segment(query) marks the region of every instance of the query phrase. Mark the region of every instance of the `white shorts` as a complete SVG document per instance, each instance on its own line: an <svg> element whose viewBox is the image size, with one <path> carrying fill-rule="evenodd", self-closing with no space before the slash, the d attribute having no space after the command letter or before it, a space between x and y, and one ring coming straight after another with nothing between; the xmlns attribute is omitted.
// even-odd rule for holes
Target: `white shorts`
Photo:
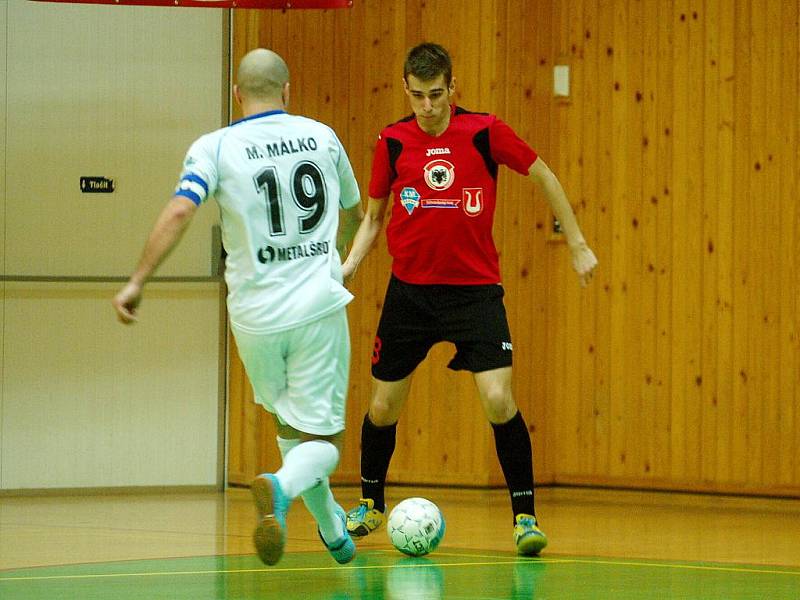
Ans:
<svg viewBox="0 0 800 600"><path fill-rule="evenodd" d="M343 308L319 320L284 331L267 334L255 334L243 332L232 327L241 359L254 390L255 401L277 416L282 422L304 433L319 435L334 435L345 428L345 406L348 387L350 360L350 342L346 309Z"/></svg>

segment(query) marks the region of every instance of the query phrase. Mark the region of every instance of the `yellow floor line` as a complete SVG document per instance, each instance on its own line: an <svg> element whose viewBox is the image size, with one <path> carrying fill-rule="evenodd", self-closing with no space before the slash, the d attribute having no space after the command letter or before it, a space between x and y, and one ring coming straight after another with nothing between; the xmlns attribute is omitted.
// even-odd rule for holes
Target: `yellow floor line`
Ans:
<svg viewBox="0 0 800 600"><path fill-rule="evenodd" d="M67 580L97 579L135 577L152 577L263 573L273 574L302 571L367 570L398 568L438 568L510 565L521 564L585 564L630 567L643 567L757 574L784 575L800 577L800 571L789 571L740 567L618 561L564 558L539 558L529 561L514 559L498 560L492 556L438 553L437 556L480 558L491 559L481 562L425 563L398 563L387 565L358 565L319 567L275 567L252 569L239 569L196 571L166 571L156 572L67 575L0 577L0 584L18 581Z"/></svg>
<svg viewBox="0 0 800 600"><path fill-rule="evenodd" d="M756 574L773 574L786 575L800 577L800 571L794 571L756 568L748 567L724 566L701 565L658 563L636 562L580 559L568 559L567 562L586 564L599 564L617 566L628 566L696 570L747 573Z"/></svg>

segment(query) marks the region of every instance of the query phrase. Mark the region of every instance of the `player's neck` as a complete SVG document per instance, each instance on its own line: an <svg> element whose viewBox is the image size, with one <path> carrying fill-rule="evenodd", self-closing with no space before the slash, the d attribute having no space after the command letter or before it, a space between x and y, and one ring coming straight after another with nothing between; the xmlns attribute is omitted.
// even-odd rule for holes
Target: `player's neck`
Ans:
<svg viewBox="0 0 800 600"><path fill-rule="evenodd" d="M424 119L417 118L417 122L421 130L430 136L437 137L443 134L448 128L451 116L449 109L443 116L442 120L435 123L426 123Z"/></svg>
<svg viewBox="0 0 800 600"><path fill-rule="evenodd" d="M244 118L258 114L280 110L285 110L285 105L281 102L265 102L262 101L258 102L246 102L242 104L242 110Z"/></svg>

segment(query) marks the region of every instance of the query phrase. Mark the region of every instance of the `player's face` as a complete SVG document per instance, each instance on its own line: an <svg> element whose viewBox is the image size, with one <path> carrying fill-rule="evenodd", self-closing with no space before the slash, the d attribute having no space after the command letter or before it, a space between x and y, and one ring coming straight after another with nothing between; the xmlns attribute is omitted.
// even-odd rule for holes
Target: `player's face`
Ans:
<svg viewBox="0 0 800 600"><path fill-rule="evenodd" d="M450 100L454 90L455 79L451 79L449 87L445 82L444 75L440 75L436 78L428 81L422 81L410 73L404 81L404 87L413 111L420 126L426 132L437 135L443 132L449 123L450 111Z"/></svg>

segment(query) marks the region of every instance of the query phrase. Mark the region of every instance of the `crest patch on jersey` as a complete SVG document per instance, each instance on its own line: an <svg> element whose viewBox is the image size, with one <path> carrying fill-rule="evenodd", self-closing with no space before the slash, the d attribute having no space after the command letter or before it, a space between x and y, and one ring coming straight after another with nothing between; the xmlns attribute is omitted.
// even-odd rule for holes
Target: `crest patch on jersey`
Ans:
<svg viewBox="0 0 800 600"><path fill-rule="evenodd" d="M463 209L466 214L471 217L476 217L482 213L484 208L483 193L483 188L463 188L462 193L462 197L464 202Z"/></svg>
<svg viewBox="0 0 800 600"><path fill-rule="evenodd" d="M413 212L413 210L419 206L420 195L414 187L404 187L400 194L400 199L401 203L407 211L409 215Z"/></svg>
<svg viewBox="0 0 800 600"><path fill-rule="evenodd" d="M447 190L454 182L454 168L453 164L446 160L442 159L436 159L427 163L424 168L424 177L427 184L430 188L439 191Z"/></svg>

